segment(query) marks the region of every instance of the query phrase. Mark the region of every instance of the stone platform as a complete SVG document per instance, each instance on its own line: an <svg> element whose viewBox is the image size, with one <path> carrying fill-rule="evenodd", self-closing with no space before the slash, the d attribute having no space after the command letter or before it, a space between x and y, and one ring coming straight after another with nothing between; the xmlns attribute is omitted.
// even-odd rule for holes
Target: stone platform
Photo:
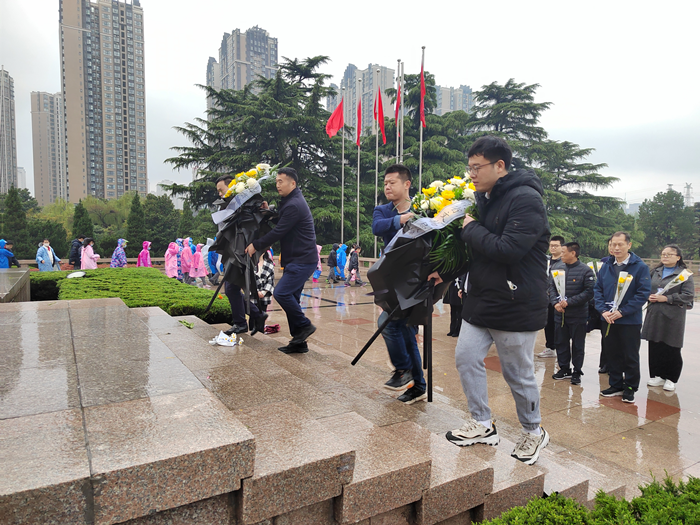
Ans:
<svg viewBox="0 0 700 525"><path fill-rule="evenodd" d="M119 299L43 302L0 305L0 325L4 327L0 350L0 524L233 524L237 525L390 524L456 525L489 518L546 493L561 492L589 506L597 490L629 497L646 477L580 449L572 450L554 439L536 466L527 466L509 457L519 430L499 419L500 446L458 448L444 440L444 433L461 425L467 413L440 381L433 402L406 406L381 387L387 378L385 349L377 342L359 365L351 368L349 361L373 328L374 320L348 315L352 302L342 303L343 314L336 318L340 290L329 289L329 296L305 294L311 317L332 315L337 331L322 329L312 339L310 353L290 356L276 350L287 339L280 336L245 336L242 347L213 347L207 343L223 326L211 326L193 317L182 318L195 324L191 330L157 308L128 309ZM436 352L436 374L442 374L441 353ZM278 311L271 309L271 321L284 323Z"/></svg>

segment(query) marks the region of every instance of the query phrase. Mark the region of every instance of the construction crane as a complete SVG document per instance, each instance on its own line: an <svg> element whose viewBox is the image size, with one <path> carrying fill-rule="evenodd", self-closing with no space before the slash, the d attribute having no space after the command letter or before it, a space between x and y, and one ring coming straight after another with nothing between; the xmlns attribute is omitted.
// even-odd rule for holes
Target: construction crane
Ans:
<svg viewBox="0 0 700 525"><path fill-rule="evenodd" d="M686 207L693 207L694 204L693 201L692 184L686 183L685 186L685 193L684 198Z"/></svg>

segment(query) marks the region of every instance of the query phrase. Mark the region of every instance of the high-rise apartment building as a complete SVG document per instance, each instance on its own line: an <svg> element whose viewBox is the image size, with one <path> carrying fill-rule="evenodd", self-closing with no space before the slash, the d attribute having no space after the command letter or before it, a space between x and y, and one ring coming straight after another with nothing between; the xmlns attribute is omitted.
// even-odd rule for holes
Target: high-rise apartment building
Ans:
<svg viewBox="0 0 700 525"><path fill-rule="evenodd" d="M60 0L60 26L62 69L62 92L64 105L67 169L67 199L74 203L88 195L111 199L119 197L128 191L137 191L144 197L148 190L145 97L144 15L139 0Z"/></svg>
<svg viewBox="0 0 700 525"><path fill-rule="evenodd" d="M440 116L452 111L461 110L469 113L472 109L474 104L472 90L469 86L461 85L459 88L435 86L437 101L437 105L435 109L435 114Z"/></svg>
<svg viewBox="0 0 700 525"><path fill-rule="evenodd" d="M28 189L27 186L27 175L26 171L24 167L19 167L18 165L17 170L17 188L22 189Z"/></svg>
<svg viewBox="0 0 700 525"><path fill-rule="evenodd" d="M343 88L345 88L344 97L344 104L345 122L347 126L356 127L358 98L362 99L362 125L363 131L373 126L374 118L374 105L375 95L379 86L381 87L383 108L385 117L393 117L394 109L389 96L384 92L389 88L395 88L394 69L370 63L366 69L360 71L354 64L349 64L345 71L339 88L336 86L337 96L328 98L326 103L328 111L334 111L343 96ZM358 79L363 80L358 86Z"/></svg>
<svg viewBox="0 0 700 525"><path fill-rule="evenodd" d="M240 90L258 78L273 78L276 74L278 67L278 43L277 38L270 37L267 31L256 26L244 32L236 29L230 33L224 33L219 51L219 61L210 56L207 64L206 85L218 90L225 89ZM211 108L211 103L208 99L207 108Z"/></svg>
<svg viewBox="0 0 700 525"><path fill-rule="evenodd" d="M0 193L7 193L10 187L17 187L17 166L15 112L14 85L13 79L3 66L0 66Z"/></svg>
<svg viewBox="0 0 700 525"><path fill-rule="evenodd" d="M31 103L34 177L34 195L41 206L49 205L57 199L67 200L66 149L65 124L63 99L60 93L31 92Z"/></svg>

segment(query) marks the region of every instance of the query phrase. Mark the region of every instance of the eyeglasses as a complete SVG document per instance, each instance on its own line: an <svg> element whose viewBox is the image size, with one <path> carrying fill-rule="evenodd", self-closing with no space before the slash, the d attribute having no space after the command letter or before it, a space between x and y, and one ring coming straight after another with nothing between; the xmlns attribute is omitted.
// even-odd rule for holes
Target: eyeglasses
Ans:
<svg viewBox="0 0 700 525"><path fill-rule="evenodd" d="M478 174L479 170L484 167L489 165L493 165L499 161L494 161L496 162L490 162L490 163L474 167L468 167L468 170L470 174L475 175L473 174Z"/></svg>
<svg viewBox="0 0 700 525"><path fill-rule="evenodd" d="M663 253L659 256L662 258L674 257L678 257L678 255L676 254L667 253Z"/></svg>

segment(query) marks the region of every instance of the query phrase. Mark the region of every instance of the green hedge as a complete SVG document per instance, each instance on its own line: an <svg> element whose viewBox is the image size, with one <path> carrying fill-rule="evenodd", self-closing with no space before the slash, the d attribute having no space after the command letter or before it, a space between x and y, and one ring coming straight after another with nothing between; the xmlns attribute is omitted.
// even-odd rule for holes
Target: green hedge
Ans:
<svg viewBox="0 0 700 525"><path fill-rule="evenodd" d="M631 501L619 500L602 492L597 493L594 510L590 511L573 500L556 495L541 499L533 499L524 507L516 507L504 513L499 517L482 523L493 525L524 525L528 524L557 525L577 524L581 525L654 524L700 524L700 479L690 476L687 482L679 481L677 485L672 479L668 478L662 483L655 480L647 486L640 487L642 494Z"/></svg>
<svg viewBox="0 0 700 525"><path fill-rule="evenodd" d="M230 322L231 316L230 305L222 293L222 299L217 298L208 314L204 317L204 311L212 296L214 291L183 284L174 279L167 277L158 270L151 268L105 268L87 271L84 278L66 279L67 272L32 272L31 277L32 300L49 300L53 299L68 300L119 297L130 307L139 307L158 306L170 315L195 315L210 323Z"/></svg>

